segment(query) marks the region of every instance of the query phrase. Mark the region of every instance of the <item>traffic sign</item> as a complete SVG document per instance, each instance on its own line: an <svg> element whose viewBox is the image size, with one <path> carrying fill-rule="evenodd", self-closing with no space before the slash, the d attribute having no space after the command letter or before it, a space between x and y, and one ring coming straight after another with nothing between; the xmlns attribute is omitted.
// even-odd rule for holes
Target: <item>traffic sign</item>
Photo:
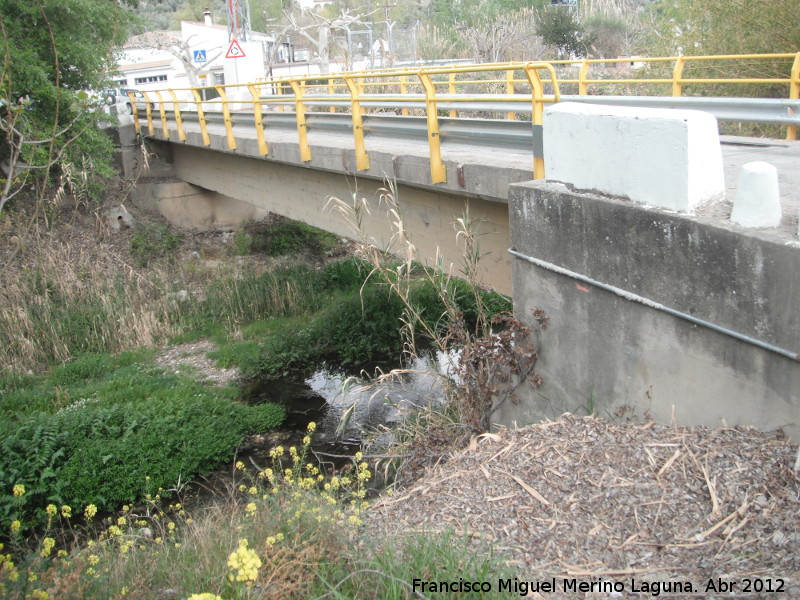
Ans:
<svg viewBox="0 0 800 600"><path fill-rule="evenodd" d="M236 39L233 39L230 44L225 58L240 58L245 57L245 53Z"/></svg>
<svg viewBox="0 0 800 600"><path fill-rule="evenodd" d="M207 61L206 50L193 50L193 61L197 63L203 63Z"/></svg>

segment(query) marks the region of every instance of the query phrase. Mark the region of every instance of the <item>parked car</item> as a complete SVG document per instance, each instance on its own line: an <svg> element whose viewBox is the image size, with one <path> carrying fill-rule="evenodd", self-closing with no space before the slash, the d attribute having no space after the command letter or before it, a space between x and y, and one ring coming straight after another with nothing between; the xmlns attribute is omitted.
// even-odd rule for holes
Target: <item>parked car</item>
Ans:
<svg viewBox="0 0 800 600"><path fill-rule="evenodd" d="M102 91L102 93L108 106L116 105L118 112L126 111L126 114L133 114L133 105L129 96L129 92L133 94L138 109L145 110L145 98L141 91L130 88L109 88ZM156 112L156 103L151 101L150 104L152 113Z"/></svg>

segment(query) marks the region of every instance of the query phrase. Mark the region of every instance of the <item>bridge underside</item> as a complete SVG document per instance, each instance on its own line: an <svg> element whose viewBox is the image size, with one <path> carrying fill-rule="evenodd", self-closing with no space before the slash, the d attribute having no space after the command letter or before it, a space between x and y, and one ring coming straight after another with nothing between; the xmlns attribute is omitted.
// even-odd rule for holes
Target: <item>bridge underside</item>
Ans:
<svg viewBox="0 0 800 600"><path fill-rule="evenodd" d="M506 294L511 294L511 260L507 252L510 237L507 204L423 189L417 187L385 181L245 157L183 145L172 145L170 150L173 175L181 180L257 206L271 212L350 238L358 238L359 234L340 214L326 207L329 198L336 197L351 205L354 197L368 199L370 213L365 213L362 227L370 242L381 248L388 248L396 231L395 218L388 214L386 204L380 202L380 197L390 185L398 201L404 228L416 250L420 261L433 265L439 252L446 268L451 265L454 275L459 272L463 246L457 242L454 221L467 213L475 222L484 256L481 262L482 282ZM395 243L392 250L405 256L405 249Z"/></svg>

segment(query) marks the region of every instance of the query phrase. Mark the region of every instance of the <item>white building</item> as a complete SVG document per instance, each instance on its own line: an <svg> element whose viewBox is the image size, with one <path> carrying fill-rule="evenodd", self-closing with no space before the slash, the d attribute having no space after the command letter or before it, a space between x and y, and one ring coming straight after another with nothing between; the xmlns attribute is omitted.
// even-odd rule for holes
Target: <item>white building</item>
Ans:
<svg viewBox="0 0 800 600"><path fill-rule="evenodd" d="M203 22L181 21L181 31L162 31L150 32L132 37L123 48L116 73L113 78L118 87L133 88L145 91L162 90L167 88L180 90L198 86L208 86L251 82L265 76L265 58L274 41L274 37L258 32L252 32L248 41L237 41L233 46L228 37L228 26L212 22L211 14L207 12ZM287 63L291 53L287 43L278 49L278 60Z"/></svg>

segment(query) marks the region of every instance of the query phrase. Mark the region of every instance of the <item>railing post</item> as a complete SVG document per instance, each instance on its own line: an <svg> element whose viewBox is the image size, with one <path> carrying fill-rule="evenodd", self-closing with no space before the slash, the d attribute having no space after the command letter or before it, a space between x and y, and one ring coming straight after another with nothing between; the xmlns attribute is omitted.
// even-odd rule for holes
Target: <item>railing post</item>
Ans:
<svg viewBox="0 0 800 600"><path fill-rule="evenodd" d="M790 90L789 99L800 99L800 52L797 52L794 59L790 77ZM787 127L787 140L797 140L797 125L791 125Z"/></svg>
<svg viewBox="0 0 800 600"><path fill-rule="evenodd" d="M268 153L268 149L264 133L262 107L259 94L255 84L248 84L247 87L251 94L253 100L254 114L254 123L256 131L259 154L263 156Z"/></svg>
<svg viewBox="0 0 800 600"><path fill-rule="evenodd" d="M237 146L235 138L233 134L231 117L226 93L224 86L214 86L219 94L222 103L223 115L227 138L227 145L229 150L235 150Z"/></svg>
<svg viewBox="0 0 800 600"><path fill-rule="evenodd" d="M590 63L586 60L582 62L581 67L579 71L579 89L578 91L579 95L588 95L588 90L587 79Z"/></svg>
<svg viewBox="0 0 800 600"><path fill-rule="evenodd" d="M333 82L333 78L329 78L328 81L328 93L332 96L334 95L335 91L335 87ZM337 108L333 105L329 107L329 112L331 113L335 113Z"/></svg>
<svg viewBox="0 0 800 600"><path fill-rule="evenodd" d="M534 156L533 163L534 179L543 179L545 175L545 169L542 140L544 103L544 88L538 70L544 68L549 72L554 91L554 101L560 101L560 93L556 74L553 66L547 63L527 63L524 68L527 77L531 87L532 99L532 121L534 144Z"/></svg>
<svg viewBox="0 0 800 600"><path fill-rule="evenodd" d="M515 71L511 69L506 71L506 94L512 95L515 93L514 86L514 75ZM515 120L515 113L512 111L508 111L506 115L507 120Z"/></svg>
<svg viewBox="0 0 800 600"><path fill-rule="evenodd" d="M446 182L446 169L442 160L435 88L429 74L423 71L419 71L418 76L425 92L426 100L427 134L428 133L431 179L433 183L442 183Z"/></svg>
<svg viewBox="0 0 800 600"><path fill-rule="evenodd" d="M197 110L199 125L200 123L201 134L204 146L210 146L211 143L207 128L207 124L203 108L203 101L197 88L192 88L191 92L195 98L195 102Z"/></svg>
<svg viewBox="0 0 800 600"><path fill-rule="evenodd" d="M162 133L165 139L169 139L169 131L166 117L166 113L163 99L160 92L161 91L154 91L158 99L160 116L162 128Z"/></svg>
<svg viewBox="0 0 800 600"><path fill-rule="evenodd" d="M296 122L298 134L298 141L301 161L306 162L311 161L311 152L307 137L307 128L305 112L305 107L303 101L303 88L298 80L289 80L295 96L296 118Z"/></svg>
<svg viewBox="0 0 800 600"><path fill-rule="evenodd" d="M180 111L179 105L179 101L174 91L170 88L169 92L172 98L175 117L178 133L178 137L180 141L186 141L186 136L185 131L183 127L182 121L182 117Z"/></svg>
<svg viewBox="0 0 800 600"><path fill-rule="evenodd" d="M456 94L456 86L455 82L456 78L456 73L450 73L448 79L448 94ZM453 109L449 111L449 116L453 118L457 118L458 114L457 110Z"/></svg>
<svg viewBox="0 0 800 600"><path fill-rule="evenodd" d="M155 135L155 127L153 121L151 102L148 95L146 91L141 91L145 99L145 105L148 127L148 133L151 137Z"/></svg>
<svg viewBox="0 0 800 600"><path fill-rule="evenodd" d="M138 112L138 108L136 100L133 92L128 92L128 96L131 102L133 116L133 120L135 132L138 136L140 133L140 126Z"/></svg>
<svg viewBox="0 0 800 600"><path fill-rule="evenodd" d="M400 91L401 95L405 95L407 92L407 76L400 76ZM401 116L409 116L409 109L405 107L401 109Z"/></svg>
<svg viewBox="0 0 800 600"><path fill-rule="evenodd" d="M682 96L682 75L685 62L685 58L681 56L677 58L675 66L673 70L672 85L672 96L677 97Z"/></svg>
<svg viewBox="0 0 800 600"><path fill-rule="evenodd" d="M355 149L356 169L360 171L370 169L370 164L369 157L365 148L363 124L360 99L361 86L351 77L344 77L344 80L350 93L351 99L351 112Z"/></svg>

